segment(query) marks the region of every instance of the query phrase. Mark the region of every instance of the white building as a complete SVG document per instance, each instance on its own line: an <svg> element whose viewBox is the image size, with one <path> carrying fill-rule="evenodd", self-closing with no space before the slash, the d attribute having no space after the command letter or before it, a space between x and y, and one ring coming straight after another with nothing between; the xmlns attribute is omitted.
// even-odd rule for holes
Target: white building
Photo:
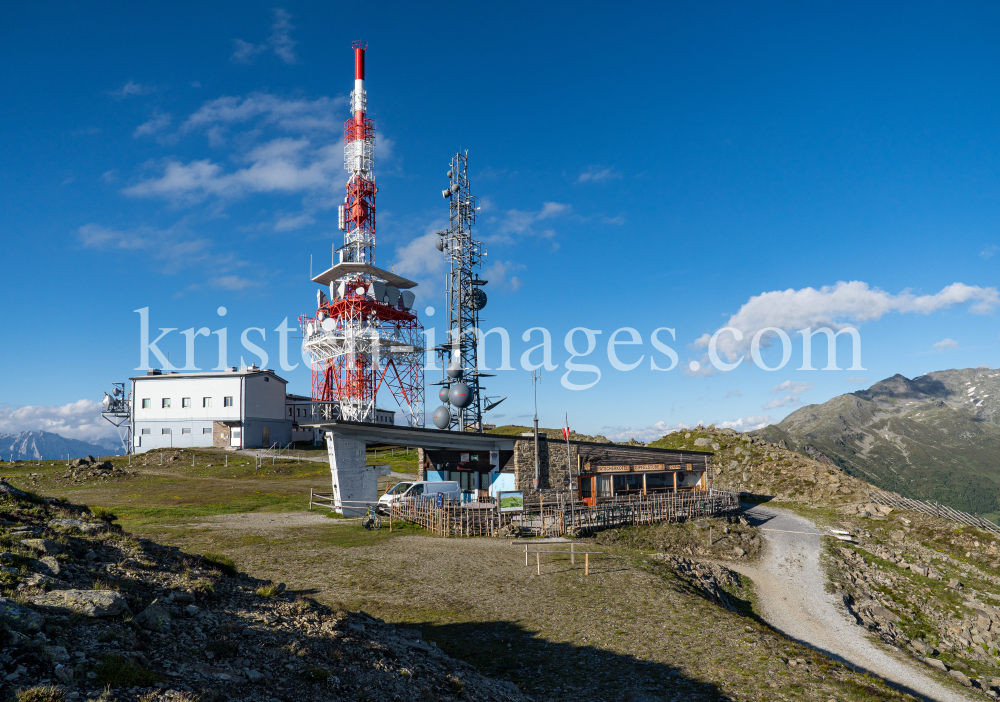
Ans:
<svg viewBox="0 0 1000 702"><path fill-rule="evenodd" d="M132 378L133 422L135 452L140 453L156 448L217 447L252 448L285 445L292 441L293 415L286 406L286 381L268 369L252 367L242 369L233 368L220 372L186 373L152 370L146 375Z"/></svg>

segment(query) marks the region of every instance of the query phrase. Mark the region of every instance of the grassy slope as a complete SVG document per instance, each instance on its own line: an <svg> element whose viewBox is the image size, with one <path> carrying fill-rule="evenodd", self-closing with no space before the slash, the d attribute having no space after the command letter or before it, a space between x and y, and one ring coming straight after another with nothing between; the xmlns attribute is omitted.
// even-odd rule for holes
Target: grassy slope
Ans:
<svg viewBox="0 0 1000 702"><path fill-rule="evenodd" d="M64 477L66 466L49 462L42 465L15 464L6 471L18 487L112 508L123 515L123 527L164 542L201 552L224 551L254 575L284 581L326 603L362 607L395 622L418 626L430 638L488 673L511 678L542 699L579 699L581 694L607 699L647 699L680 694L684 699L779 699L896 700L900 695L780 635L755 619L721 609L666 565L646 557L641 550L611 543L597 547L606 553L593 559L590 579L562 558L546 557L540 579L524 566L516 548L494 539L434 539L414 527L366 533L352 520L323 520L323 524L261 532L213 529L199 520L243 510L277 512L304 509L309 487L328 488L329 474L325 464L284 460L255 472L253 459L222 464L220 452L195 452L196 466L190 466L191 451L168 453L161 469L158 455L148 456L137 477L74 483ZM691 528L681 526L674 537L656 536L658 546L699 542ZM788 658L801 659L805 665L787 666Z"/></svg>

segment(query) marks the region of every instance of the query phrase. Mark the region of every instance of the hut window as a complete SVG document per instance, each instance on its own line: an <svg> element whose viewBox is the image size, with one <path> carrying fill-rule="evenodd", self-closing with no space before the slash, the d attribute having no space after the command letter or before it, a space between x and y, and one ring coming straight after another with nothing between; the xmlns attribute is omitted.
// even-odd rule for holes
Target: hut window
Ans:
<svg viewBox="0 0 1000 702"><path fill-rule="evenodd" d="M673 475L670 473L651 473L646 475L646 488L648 492L669 488L672 489L673 485Z"/></svg>
<svg viewBox="0 0 1000 702"><path fill-rule="evenodd" d="M607 498L611 497L611 475L596 475L597 485L597 496L600 498Z"/></svg>

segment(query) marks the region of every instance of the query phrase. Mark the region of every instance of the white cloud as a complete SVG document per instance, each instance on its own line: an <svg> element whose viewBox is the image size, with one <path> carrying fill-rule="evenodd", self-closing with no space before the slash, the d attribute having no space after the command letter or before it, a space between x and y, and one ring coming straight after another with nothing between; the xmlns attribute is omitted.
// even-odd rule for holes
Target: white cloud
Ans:
<svg viewBox="0 0 1000 702"><path fill-rule="evenodd" d="M884 315L892 312L928 314L960 304L971 303L970 312L985 313L1000 305L1000 296L996 288L953 283L934 294L917 296L907 291L894 295L859 281L841 282L831 286L766 292L752 298L724 325L740 330L745 337L737 342L731 333L722 334L718 339L718 351L732 361L749 348L752 337L760 328L775 327L790 333L803 328L830 327L835 330L879 319ZM696 347L707 347L711 335L705 334L696 343Z"/></svg>
<svg viewBox="0 0 1000 702"><path fill-rule="evenodd" d="M950 338L946 338L942 340L933 344L934 349L942 350L950 348L955 348L959 346L958 342Z"/></svg>
<svg viewBox="0 0 1000 702"><path fill-rule="evenodd" d="M520 263L509 261L494 261L486 270L483 277L489 280L491 289L507 290L515 292L522 287L523 283L518 277L510 274L516 271L525 269L525 265Z"/></svg>
<svg viewBox="0 0 1000 702"><path fill-rule="evenodd" d="M995 255L998 250L1000 250L1000 246L993 244L988 244L982 250L979 255L984 258L988 259Z"/></svg>
<svg viewBox="0 0 1000 702"><path fill-rule="evenodd" d="M796 395L801 394L813 388L815 384L808 382L786 380L770 390L770 393L786 392Z"/></svg>
<svg viewBox="0 0 1000 702"><path fill-rule="evenodd" d="M231 57L232 61L239 63L250 63L257 54L270 50L283 61L288 64L293 64L297 60L294 51L295 41L291 39L291 32L295 27L291 24L289 12L279 8L274 10L275 20L272 26L272 33L264 43L257 45L238 39L234 39L235 51Z"/></svg>
<svg viewBox="0 0 1000 702"><path fill-rule="evenodd" d="M690 425L683 423L671 424L661 421L644 427L633 428L618 426L606 426L601 429L601 433L613 441L620 442L634 438L647 443L658 439L669 433L682 429L689 429Z"/></svg>
<svg viewBox="0 0 1000 702"><path fill-rule="evenodd" d="M787 406L793 406L799 404L800 398L794 395L787 395L782 398L774 398L762 406L762 409L767 410Z"/></svg>
<svg viewBox="0 0 1000 702"><path fill-rule="evenodd" d="M259 120L259 126L274 125L287 131L300 132L331 132L341 134L344 120L337 117L336 113L348 105L349 98L343 95L335 98L323 97L312 99L285 99L267 93L253 92L244 97L236 96L224 96L205 103L182 124L181 131L186 132L218 126L225 127L254 120ZM380 149L378 155L383 155Z"/></svg>
<svg viewBox="0 0 1000 702"><path fill-rule="evenodd" d="M196 267L204 268L216 277L221 276L246 265L232 254L217 254L212 251L212 242L207 239L192 237L186 229L181 225L162 230L146 227L124 230L119 230L91 223L78 228L78 236L83 247L107 250L138 251L148 251L147 255L164 264L162 273L173 274L185 268ZM170 246L162 246L163 240L172 242Z"/></svg>
<svg viewBox="0 0 1000 702"><path fill-rule="evenodd" d="M316 148L306 139L279 138L258 146L240 158L247 166L227 172L218 163L205 159L182 163L175 160L167 160L159 177L144 180L122 191L127 195L135 197L162 197L167 199L196 201L211 195L226 198L238 198L250 193L284 192L291 193L322 190L332 186L343 167L343 154L334 146Z"/></svg>
<svg viewBox="0 0 1000 702"><path fill-rule="evenodd" d="M774 423L774 419L769 415L763 415L751 416L731 421L724 422L717 426L724 428L730 428L742 432L751 431L762 428Z"/></svg>
<svg viewBox="0 0 1000 702"><path fill-rule="evenodd" d="M615 169L610 167L591 166L578 176L577 182L581 183L586 182L599 182L614 179L618 179L622 178L622 174Z"/></svg>
<svg viewBox="0 0 1000 702"><path fill-rule="evenodd" d="M731 391L727 391L725 396L727 399L734 396L736 397L740 397L744 394L741 391L737 390L729 390Z"/></svg>
<svg viewBox="0 0 1000 702"><path fill-rule="evenodd" d="M572 207L568 204L553 202L544 202L542 208L536 212L513 209L507 210L502 217L491 217L486 221L495 227L496 233L486 238L492 243L513 243L515 236L538 236L551 239L557 233L551 229L536 231L533 225L541 221L553 219L570 214Z"/></svg>
<svg viewBox="0 0 1000 702"><path fill-rule="evenodd" d="M236 275L230 275L213 278L211 282L212 287L233 291L238 291L257 284L253 281Z"/></svg>
<svg viewBox="0 0 1000 702"><path fill-rule="evenodd" d="M132 96L144 95L153 92L153 87L142 85L130 80L121 88L111 92L112 95L119 98L124 98Z"/></svg>
<svg viewBox="0 0 1000 702"><path fill-rule="evenodd" d="M103 172L100 178L102 182L110 184L116 182L118 177L118 172L114 169Z"/></svg>
<svg viewBox="0 0 1000 702"><path fill-rule="evenodd" d="M280 216L274 226L274 230L280 232L285 231L289 231L303 227L315 223L314 217L308 213L303 213L295 216Z"/></svg>
<svg viewBox="0 0 1000 702"><path fill-rule="evenodd" d="M869 378L864 376L852 376L847 379L849 383L861 385L867 384L869 382Z"/></svg>
<svg viewBox="0 0 1000 702"><path fill-rule="evenodd" d="M438 293L442 288L442 283L445 267L443 254L435 246L439 238L436 233L445 223L441 221L430 224L422 235L413 239L396 249L392 271L417 282L420 289L418 294L425 302L438 299Z"/></svg>
<svg viewBox="0 0 1000 702"><path fill-rule="evenodd" d="M150 119L136 128L133 134L134 137L144 136L156 134L166 128L171 122L173 116L168 113L161 113L156 111Z"/></svg>
<svg viewBox="0 0 1000 702"><path fill-rule="evenodd" d="M23 431L43 431L55 433L67 438L93 442L103 439L117 438L116 429L99 414L103 408L100 402L84 399L61 406L34 405L14 407L8 404L0 404L0 433L17 433Z"/></svg>

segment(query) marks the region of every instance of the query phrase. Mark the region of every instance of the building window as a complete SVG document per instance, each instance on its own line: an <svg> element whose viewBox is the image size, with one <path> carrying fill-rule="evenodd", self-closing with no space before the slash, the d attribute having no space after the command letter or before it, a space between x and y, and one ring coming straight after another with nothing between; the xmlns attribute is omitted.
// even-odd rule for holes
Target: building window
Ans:
<svg viewBox="0 0 1000 702"><path fill-rule="evenodd" d="M233 397L231 396L226 396L224 399L224 406L227 407L232 407L233 405Z"/></svg>
<svg viewBox="0 0 1000 702"><path fill-rule="evenodd" d="M182 398L182 408L190 408L191 406L191 398Z"/></svg>
<svg viewBox="0 0 1000 702"><path fill-rule="evenodd" d="M289 417L292 417L293 415L293 408L291 407L288 408L288 413Z"/></svg>
<svg viewBox="0 0 1000 702"><path fill-rule="evenodd" d="M235 439L239 439L241 436L241 430L239 429L233 429L232 432L232 438Z"/></svg>
<svg viewBox="0 0 1000 702"><path fill-rule="evenodd" d="M206 428L208 427L202 429L204 430L202 431L203 435L208 435L213 433L213 432L212 428Z"/></svg>
<svg viewBox="0 0 1000 702"><path fill-rule="evenodd" d="M189 428L182 428L182 435L187 435L191 434L191 429Z"/></svg>
<svg viewBox="0 0 1000 702"><path fill-rule="evenodd" d="M171 399L169 398L162 398L161 403L161 407L164 408L170 408L171 406Z"/></svg>
<svg viewBox="0 0 1000 702"><path fill-rule="evenodd" d="M145 409L151 408L151 399L149 398L144 398L141 402L141 406L144 410Z"/></svg>
<svg viewBox="0 0 1000 702"><path fill-rule="evenodd" d="M211 408L212 406L212 398L210 397L203 397L203 408Z"/></svg>
<svg viewBox="0 0 1000 702"><path fill-rule="evenodd" d="M142 429L141 430L141 434L144 435L150 435L151 431L149 428L144 428Z"/></svg>
<svg viewBox="0 0 1000 702"><path fill-rule="evenodd" d="M161 429L161 435L170 435L173 431L169 428L165 428Z"/></svg>

